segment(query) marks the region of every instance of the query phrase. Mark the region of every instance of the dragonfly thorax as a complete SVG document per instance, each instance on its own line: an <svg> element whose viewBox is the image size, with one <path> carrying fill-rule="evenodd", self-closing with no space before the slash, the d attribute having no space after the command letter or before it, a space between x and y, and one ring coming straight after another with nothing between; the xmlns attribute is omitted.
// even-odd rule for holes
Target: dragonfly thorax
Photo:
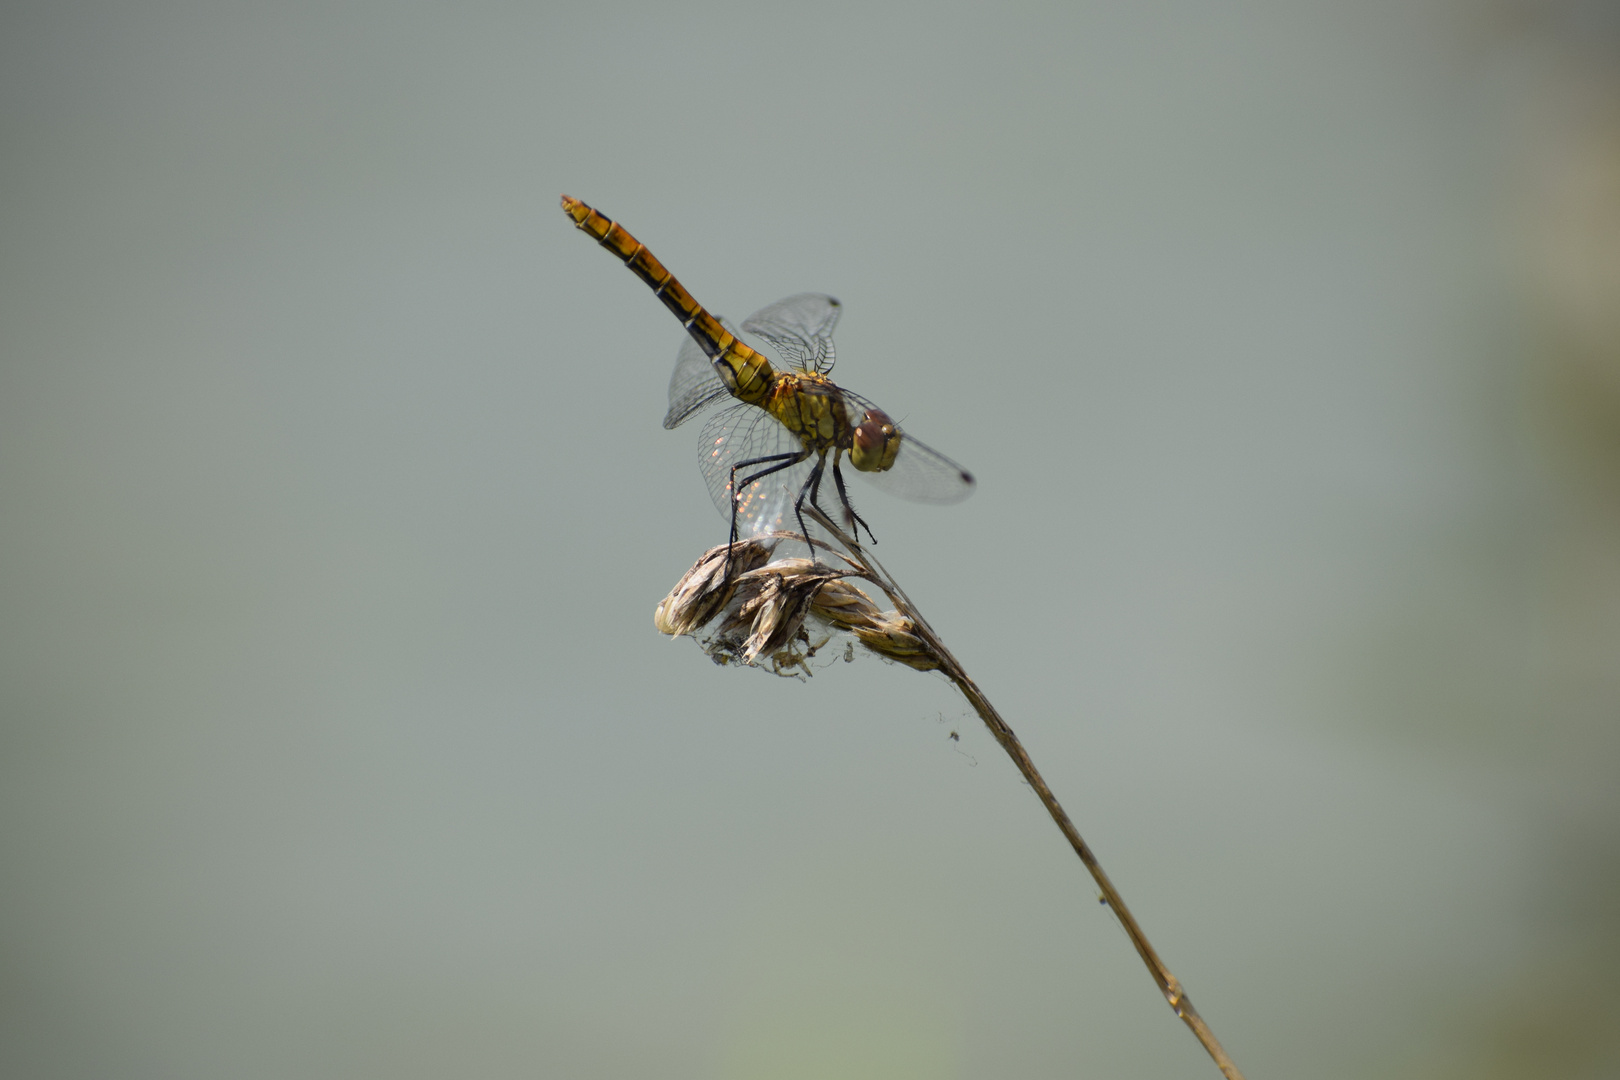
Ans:
<svg viewBox="0 0 1620 1080"><path fill-rule="evenodd" d="M765 409L791 432L813 453L838 448L849 449L852 444L853 428L849 421L849 410L842 392L830 379L815 373L778 371L764 405Z"/></svg>

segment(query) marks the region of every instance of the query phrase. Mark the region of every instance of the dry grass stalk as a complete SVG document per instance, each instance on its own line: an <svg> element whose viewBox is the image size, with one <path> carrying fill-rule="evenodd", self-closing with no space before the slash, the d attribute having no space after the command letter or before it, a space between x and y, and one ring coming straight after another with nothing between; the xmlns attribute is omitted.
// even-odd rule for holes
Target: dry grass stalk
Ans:
<svg viewBox="0 0 1620 1080"><path fill-rule="evenodd" d="M921 670L939 670L956 685L1024 776L1095 881L1102 901L1115 913L1166 1000L1215 1061L1226 1080L1244 1079L1156 951L1013 732L893 579L860 545L811 505L804 511L841 544L842 552L816 541L846 567L839 570L804 558L769 561L780 537L748 539L733 545L734 574L725 580L726 545L707 551L655 611L655 625L665 634L694 636L717 663L735 659L754 666L765 657L777 674L809 674L807 662L838 630L853 634L863 647L885 658ZM849 583L850 576L866 579L885 593L895 610L881 611L866 593ZM817 626L816 638L806 628L811 622Z"/></svg>

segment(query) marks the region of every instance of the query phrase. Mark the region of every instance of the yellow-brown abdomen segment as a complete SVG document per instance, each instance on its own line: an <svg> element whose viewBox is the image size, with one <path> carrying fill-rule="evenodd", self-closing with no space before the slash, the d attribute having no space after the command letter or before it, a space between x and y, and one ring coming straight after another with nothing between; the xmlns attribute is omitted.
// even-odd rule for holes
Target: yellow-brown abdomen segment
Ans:
<svg viewBox="0 0 1620 1080"><path fill-rule="evenodd" d="M720 322L697 302L649 250L618 224L578 199L563 194L560 204L576 225L613 253L647 284L678 319L711 360L730 393L741 400L755 404L761 403L769 391L774 372L765 357L734 337Z"/></svg>

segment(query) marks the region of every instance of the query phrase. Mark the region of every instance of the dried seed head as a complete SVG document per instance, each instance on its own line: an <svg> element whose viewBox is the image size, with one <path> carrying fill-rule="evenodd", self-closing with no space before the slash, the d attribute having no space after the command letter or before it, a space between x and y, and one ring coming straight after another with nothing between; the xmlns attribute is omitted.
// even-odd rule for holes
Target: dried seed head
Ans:
<svg viewBox="0 0 1620 1080"><path fill-rule="evenodd" d="M823 585L836 578L836 572L803 558L780 560L740 575L736 583L735 606L728 606L719 626L718 636L738 645L740 657L745 663L756 664L761 656L775 657L793 642L809 612L814 595Z"/></svg>
<svg viewBox="0 0 1620 1080"><path fill-rule="evenodd" d="M691 634L715 618L732 599L738 576L765 564L774 550L776 541L747 537L730 546L731 575L727 578L727 544L708 550L687 573L666 598L657 605L654 616L655 626L662 633L673 636Z"/></svg>
<svg viewBox="0 0 1620 1080"><path fill-rule="evenodd" d="M853 633L866 649L884 657L920 670L934 670L941 666L940 661L922 638L916 634L912 620L896 611L879 610L867 594L842 578L825 583L817 593L812 606L812 615L823 620L836 629Z"/></svg>
<svg viewBox="0 0 1620 1080"><path fill-rule="evenodd" d="M940 668L940 661L916 633L913 621L897 612L880 610L867 594L844 579L844 573L808 559L793 558L767 562L775 543L754 539L734 545L730 580L724 577L725 547L708 551L655 610L655 626L665 634L694 636L717 663L737 660L756 667L765 658L778 674L808 674L806 662L837 633L850 633L869 651L920 670Z"/></svg>

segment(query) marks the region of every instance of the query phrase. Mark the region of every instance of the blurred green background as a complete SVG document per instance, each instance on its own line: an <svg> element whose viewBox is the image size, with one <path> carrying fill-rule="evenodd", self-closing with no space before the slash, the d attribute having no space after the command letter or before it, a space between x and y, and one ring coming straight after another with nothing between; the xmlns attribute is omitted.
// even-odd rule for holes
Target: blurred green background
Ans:
<svg viewBox="0 0 1620 1080"><path fill-rule="evenodd" d="M980 477L970 502L936 509L857 491L884 559L1013 725L1206 1017L1249 1077L1620 1077L1620 247L1620 8L1583 2L997 4L57 3L7 4L0 39L0 1074L34 1078L394 1077L924 1078L1213 1076L1030 792L943 680L875 662L835 665L802 684L726 668L651 629L652 606L723 529L695 468L695 430L659 428L680 329L643 285L568 225L556 198L573 193L626 223L710 308L733 318L802 289L842 298L838 375Z"/></svg>

